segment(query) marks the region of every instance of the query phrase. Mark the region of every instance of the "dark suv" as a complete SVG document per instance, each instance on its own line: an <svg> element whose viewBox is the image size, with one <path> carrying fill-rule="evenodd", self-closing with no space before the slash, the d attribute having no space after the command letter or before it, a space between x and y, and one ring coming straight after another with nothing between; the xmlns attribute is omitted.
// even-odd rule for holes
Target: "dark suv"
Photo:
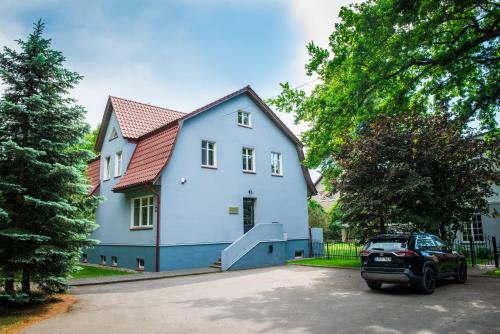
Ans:
<svg viewBox="0 0 500 334"><path fill-rule="evenodd" d="M453 277L457 283L465 283L467 279L467 268L465 256L453 251L437 236L425 233L416 233L414 234L403 234L381 235L375 237L368 241L361 253L361 275L366 281L369 287L374 290L380 289L383 283L398 283L416 285L422 293L430 294L434 291L436 279Z"/></svg>

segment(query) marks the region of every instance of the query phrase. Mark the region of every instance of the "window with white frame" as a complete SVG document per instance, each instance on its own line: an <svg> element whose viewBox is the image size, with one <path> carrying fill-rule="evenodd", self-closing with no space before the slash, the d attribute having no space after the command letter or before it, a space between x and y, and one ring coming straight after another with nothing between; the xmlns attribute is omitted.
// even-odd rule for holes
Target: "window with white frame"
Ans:
<svg viewBox="0 0 500 334"><path fill-rule="evenodd" d="M118 258L116 256L112 256L111 258L112 266L116 267L117 265L118 267Z"/></svg>
<svg viewBox="0 0 500 334"><path fill-rule="evenodd" d="M115 171L114 176L116 177L121 176L122 172L122 152L120 151L115 154Z"/></svg>
<svg viewBox="0 0 500 334"><path fill-rule="evenodd" d="M469 223L464 225L464 230L462 234L462 240L467 242L471 240L474 241L484 241L484 237L482 219L480 214L474 214L470 222Z"/></svg>
<svg viewBox="0 0 500 334"><path fill-rule="evenodd" d="M106 265L106 256L102 255L100 257L100 264L102 265Z"/></svg>
<svg viewBox="0 0 500 334"><path fill-rule="evenodd" d="M251 121L251 113L249 112L242 111L238 111L238 125L247 127L251 127L252 126Z"/></svg>
<svg viewBox="0 0 500 334"><path fill-rule="evenodd" d="M104 163L104 180L106 180L110 179L110 169L111 157L109 156L105 158Z"/></svg>
<svg viewBox="0 0 500 334"><path fill-rule="evenodd" d="M142 259L138 258L137 261L137 270L144 270L145 263L144 259Z"/></svg>
<svg viewBox="0 0 500 334"><path fill-rule="evenodd" d="M201 155L202 153L201 161L201 165L204 167L210 167L215 168L217 163L216 158L216 143L212 141L205 140L201 140Z"/></svg>
<svg viewBox="0 0 500 334"><path fill-rule="evenodd" d="M115 128L113 128L111 133L110 136L109 141L110 141L117 138L118 137L117 132Z"/></svg>
<svg viewBox="0 0 500 334"><path fill-rule="evenodd" d="M255 172L255 150L251 148L246 147L242 147L242 163L243 171L246 172Z"/></svg>
<svg viewBox="0 0 500 334"><path fill-rule="evenodd" d="M272 175L276 175L280 176L283 175L282 164L282 154L280 153L275 152L271 152L271 171Z"/></svg>
<svg viewBox="0 0 500 334"><path fill-rule="evenodd" d="M133 198L131 201L132 210L131 217L131 228L152 227L153 225L153 196L145 196L143 197Z"/></svg>

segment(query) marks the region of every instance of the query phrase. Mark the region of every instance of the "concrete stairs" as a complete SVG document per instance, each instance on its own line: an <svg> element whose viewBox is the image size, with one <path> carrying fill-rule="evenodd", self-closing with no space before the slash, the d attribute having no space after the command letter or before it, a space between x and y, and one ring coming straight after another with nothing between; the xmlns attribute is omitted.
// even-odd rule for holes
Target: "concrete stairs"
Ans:
<svg viewBox="0 0 500 334"><path fill-rule="evenodd" d="M211 265L210 266L210 267L218 269L221 269L222 265L221 260L221 258L219 258Z"/></svg>

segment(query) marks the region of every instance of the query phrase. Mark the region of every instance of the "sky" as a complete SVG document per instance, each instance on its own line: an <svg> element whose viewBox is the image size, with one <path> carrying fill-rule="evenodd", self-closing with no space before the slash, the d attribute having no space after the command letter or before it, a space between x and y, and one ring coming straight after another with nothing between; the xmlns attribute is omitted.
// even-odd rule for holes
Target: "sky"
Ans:
<svg viewBox="0 0 500 334"><path fill-rule="evenodd" d="M193 110L249 84L264 99L277 95L280 91L279 83L288 81L293 88L315 78L306 76L304 68L308 58L305 46L310 40L325 47L338 19L339 9L355 0L212 0L128 1L110 0L94 1L34 0L30 1L0 0L0 46L16 47L14 39L25 39L31 30L33 22L42 19L46 25L46 36L52 38L54 48L63 52L67 60L66 67L85 76L71 94L87 109L87 120L94 127L101 121L108 94L186 112ZM278 114L297 136L308 126L293 124L293 115ZM311 90L314 82L303 87Z"/></svg>

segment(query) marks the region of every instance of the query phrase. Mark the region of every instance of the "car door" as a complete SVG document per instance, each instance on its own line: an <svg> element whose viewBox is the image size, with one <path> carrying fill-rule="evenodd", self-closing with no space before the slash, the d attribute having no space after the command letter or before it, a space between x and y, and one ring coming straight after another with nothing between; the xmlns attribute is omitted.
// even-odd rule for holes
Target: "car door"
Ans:
<svg viewBox="0 0 500 334"><path fill-rule="evenodd" d="M436 244L431 236L425 236L418 236L416 240L416 249L420 251L420 252L425 258L433 261L436 266L438 273L442 273L448 271L447 266L445 254L436 248Z"/></svg>
<svg viewBox="0 0 500 334"><path fill-rule="evenodd" d="M438 251L443 262L445 262L444 268L443 272L455 272L457 269L457 264L456 257L449 246L439 238L437 236L433 236L432 238L434 242L436 251L437 253Z"/></svg>

